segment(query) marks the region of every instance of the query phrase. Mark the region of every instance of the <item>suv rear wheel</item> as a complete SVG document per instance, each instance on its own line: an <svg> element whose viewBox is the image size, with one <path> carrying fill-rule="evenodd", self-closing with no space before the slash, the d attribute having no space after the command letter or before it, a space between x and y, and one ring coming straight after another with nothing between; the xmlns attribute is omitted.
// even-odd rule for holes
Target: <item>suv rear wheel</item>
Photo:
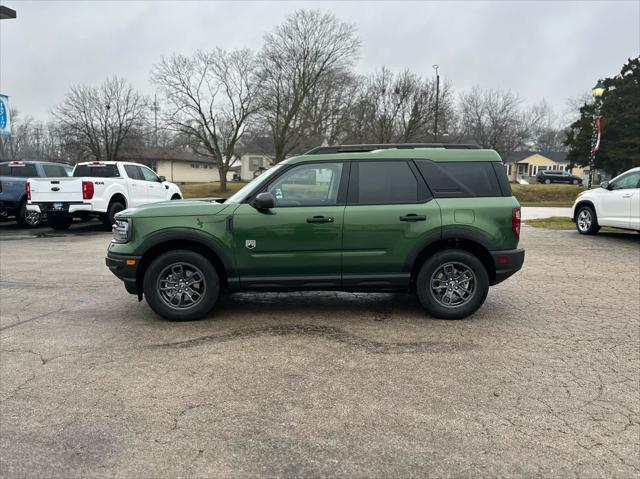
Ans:
<svg viewBox="0 0 640 479"><path fill-rule="evenodd" d="M488 272L480 260L470 253L460 250L444 250L427 259L420 269L416 282L416 291L420 302L428 314L437 318L448 319L462 319L472 314L480 308L484 302L488 293L489 283Z"/></svg>
<svg viewBox="0 0 640 479"><path fill-rule="evenodd" d="M579 233L586 235L595 235L599 231L600 227L597 221L597 217L595 212L592 207L588 206L581 206L576 215L576 227Z"/></svg>
<svg viewBox="0 0 640 479"><path fill-rule="evenodd" d="M190 250L175 250L161 255L154 259L146 271L144 278L143 290L147 302L156 313L166 319L173 321L187 321L200 319L210 312L218 299L220 287L219 277L211 262L201 255Z"/></svg>

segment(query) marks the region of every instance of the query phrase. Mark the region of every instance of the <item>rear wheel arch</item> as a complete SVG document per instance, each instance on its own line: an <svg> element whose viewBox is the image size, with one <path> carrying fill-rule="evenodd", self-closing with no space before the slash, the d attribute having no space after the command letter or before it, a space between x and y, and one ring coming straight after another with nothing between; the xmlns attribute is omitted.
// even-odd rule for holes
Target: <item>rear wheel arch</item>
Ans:
<svg viewBox="0 0 640 479"><path fill-rule="evenodd" d="M121 193L116 193L111 196L111 197L108 204L107 210L113 203L118 202L122 204L125 208L126 209L127 208L127 204L126 197Z"/></svg>
<svg viewBox="0 0 640 479"><path fill-rule="evenodd" d="M483 245L476 241L465 238L448 238L432 242L425 246L415 257L411 265L411 283L413 288L420 269L426 260L441 251L449 249L456 250L463 250L472 254L479 259L487 271L491 284L496 278L496 272L493 259L488 249Z"/></svg>

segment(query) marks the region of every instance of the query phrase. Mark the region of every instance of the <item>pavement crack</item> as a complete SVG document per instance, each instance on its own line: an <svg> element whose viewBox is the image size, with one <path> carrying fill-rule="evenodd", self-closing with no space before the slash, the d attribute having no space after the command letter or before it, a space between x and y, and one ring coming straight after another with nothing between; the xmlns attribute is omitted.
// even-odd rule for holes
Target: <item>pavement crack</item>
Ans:
<svg viewBox="0 0 640 479"><path fill-rule="evenodd" d="M297 335L302 336L319 337L373 353L382 354L427 353L436 353L466 351L478 348L474 343L460 343L429 341L403 342L382 342L361 337L330 326L290 324L237 330L228 333L208 335L181 341L157 344L148 346L150 348L172 348L177 349L195 347L206 344L219 343L241 339L255 338L262 336L290 336Z"/></svg>

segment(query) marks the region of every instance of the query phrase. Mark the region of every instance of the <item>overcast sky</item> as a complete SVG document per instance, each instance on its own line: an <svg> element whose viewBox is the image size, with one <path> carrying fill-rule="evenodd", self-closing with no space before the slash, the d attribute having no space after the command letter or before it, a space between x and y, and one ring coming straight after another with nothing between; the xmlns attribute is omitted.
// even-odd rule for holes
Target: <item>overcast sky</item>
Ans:
<svg viewBox="0 0 640 479"><path fill-rule="evenodd" d="M0 20L0 93L9 95L11 104L23 114L46 120L52 107L61 100L71 84L82 83L97 85L107 76L116 74L127 78L139 89L152 95L155 91L149 80L150 69L162 56L175 52L189 54L195 50L219 46L226 49L245 48L259 49L265 32L271 31L289 13L299 8L319 8L355 25L362 43L357 69L362 72L372 71L386 65L395 70L410 69L424 75L433 75L432 65L438 63L442 77L450 80L457 92L474 86L510 88L530 104L545 99L560 113L566 110L566 100L590 90L597 78L616 74L627 58L638 56L640 51L640 0L593 2L527 2L511 1L489 2L266 2L122 2L110 1L58 2L31 2L2 0L2 4L17 10L17 20Z"/></svg>

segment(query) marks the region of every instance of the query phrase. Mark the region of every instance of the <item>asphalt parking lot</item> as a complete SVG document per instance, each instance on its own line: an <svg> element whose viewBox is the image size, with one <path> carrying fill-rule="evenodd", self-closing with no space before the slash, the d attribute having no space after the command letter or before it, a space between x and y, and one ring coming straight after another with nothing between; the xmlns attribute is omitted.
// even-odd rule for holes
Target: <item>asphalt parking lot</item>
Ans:
<svg viewBox="0 0 640 479"><path fill-rule="evenodd" d="M523 246L528 250L524 270L492 290L484 307L472 318L456 322L427 318L412 295L323 293L289 294L239 294L224 298L211 317L201 322L171 323L158 319L144 303L127 294L119 281L105 268L103 258L110 236L94 224L74 226L70 233L24 232L4 225L0 230L0 475L4 477L297 477L338 476L361 477L489 476L638 477L640 465L640 234L612 233L583 238L574 232L523 228Z"/></svg>

